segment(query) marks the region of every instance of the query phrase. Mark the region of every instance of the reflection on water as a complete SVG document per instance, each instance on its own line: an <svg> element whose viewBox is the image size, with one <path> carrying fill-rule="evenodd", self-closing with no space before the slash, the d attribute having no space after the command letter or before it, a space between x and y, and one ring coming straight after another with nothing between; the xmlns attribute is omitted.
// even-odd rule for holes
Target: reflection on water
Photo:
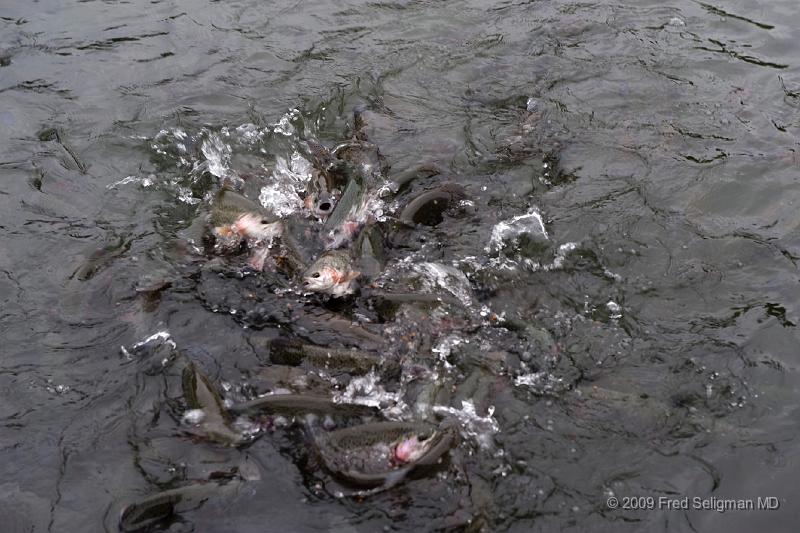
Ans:
<svg viewBox="0 0 800 533"><path fill-rule="evenodd" d="M794 57L795 3L676 3L473 2L220 3L191 0L179 3L43 2L10 6L0 13L0 329L3 347L0 365L0 442L4 455L0 507L10 531L115 531L123 504L182 486L204 495L210 478L226 490L177 511L169 531L263 531L265 521L281 531L468 530L788 530L799 516L793 503L797 405L793 358L797 312L797 120L800 80ZM220 187L227 184L295 225L304 262L323 251L321 219L305 215L304 190L316 179L312 139L332 149L354 135L354 108L368 116L363 132L388 162L387 185L364 205L377 210L381 247L357 296L343 302L306 294L288 270L251 271L246 254L218 257L205 253L198 227ZM302 391L378 406L392 419L456 417L462 438L439 468L356 500L313 456L303 416L237 417L229 423L247 442L228 447L197 436L182 396L181 369L188 359L203 370L228 407L266 393ZM271 363L271 341L290 337L314 345L364 350L401 363L402 373L352 375L303 363L293 368ZM608 509L610 496L780 498L780 510L744 512ZM322 416L317 422L325 431L340 421Z"/></svg>

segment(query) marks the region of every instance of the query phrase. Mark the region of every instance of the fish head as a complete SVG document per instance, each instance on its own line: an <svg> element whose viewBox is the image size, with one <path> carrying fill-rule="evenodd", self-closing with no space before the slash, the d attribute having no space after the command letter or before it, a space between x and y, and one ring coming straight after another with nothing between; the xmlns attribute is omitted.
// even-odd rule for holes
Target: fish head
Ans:
<svg viewBox="0 0 800 533"><path fill-rule="evenodd" d="M338 268L330 264L323 259L316 261L303 275L303 285L306 289L317 292L323 292L338 296L352 293L354 289L352 282L360 275L360 272Z"/></svg>
<svg viewBox="0 0 800 533"><path fill-rule="evenodd" d="M303 276L303 283L305 288L313 291L326 292L330 290L345 277L344 273L331 266L323 264L316 263L306 271Z"/></svg>
<svg viewBox="0 0 800 533"><path fill-rule="evenodd" d="M270 241L281 234L281 225L279 221L272 221L255 213L245 213L238 217L234 225L235 230L241 235L249 240L260 241Z"/></svg>
<svg viewBox="0 0 800 533"><path fill-rule="evenodd" d="M318 219L323 220L330 216L336 205L336 197L332 194L325 190L309 192L305 197L303 201L304 208L312 215Z"/></svg>

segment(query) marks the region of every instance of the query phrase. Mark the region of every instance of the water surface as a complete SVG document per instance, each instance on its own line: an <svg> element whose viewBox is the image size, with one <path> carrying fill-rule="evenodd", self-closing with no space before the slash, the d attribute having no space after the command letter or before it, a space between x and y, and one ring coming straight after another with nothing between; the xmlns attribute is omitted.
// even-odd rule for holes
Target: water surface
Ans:
<svg viewBox="0 0 800 533"><path fill-rule="evenodd" d="M248 460L259 467L261 481L181 515L169 531L412 531L445 529L480 514L486 531L789 531L797 522L797 389L798 213L799 16L794 2L501 2L368 2L48 1L9 3L0 10L0 324L1 512L7 531L115 531L122 503ZM265 364L264 341L293 332L314 343L347 343L319 324L318 302L291 292L277 297L268 278L199 274L180 237L223 178L240 179L254 199L281 159L290 161L303 127L331 147L346 138L353 106L365 106L385 118L370 132L396 175L417 164L435 162L468 191L475 209L393 238L389 259L450 264L466 273L478 307L546 332L554 339L554 350L516 345L489 326L472 336L489 350L529 351L531 365L498 376L493 401L498 429L485 449L468 437L441 471L361 501L337 497L326 474L308 467L303 441L293 431L271 430L243 449L219 448L182 435L176 404L174 353L186 354L234 392L254 387ZM611 510L610 497L780 498L778 511ZM533 213L540 215L552 246L548 256L525 258L490 247L493 228ZM396 197L396 207L442 178L415 181ZM300 307L306 326L292 328L287 303Z"/></svg>

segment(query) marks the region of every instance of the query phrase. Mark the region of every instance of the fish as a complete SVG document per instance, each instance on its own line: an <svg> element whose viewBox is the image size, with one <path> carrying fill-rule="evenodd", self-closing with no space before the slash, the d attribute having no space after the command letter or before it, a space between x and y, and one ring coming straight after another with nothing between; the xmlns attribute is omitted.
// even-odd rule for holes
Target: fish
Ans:
<svg viewBox="0 0 800 533"><path fill-rule="evenodd" d="M340 248L352 240L368 217L367 200L366 192L363 185L353 177L348 183L342 195L329 215L323 227L325 246L328 250Z"/></svg>
<svg viewBox="0 0 800 533"><path fill-rule="evenodd" d="M414 435L401 441L395 446L393 458L395 462L403 464L419 460L425 453L428 449L428 443L419 439L418 435Z"/></svg>
<svg viewBox="0 0 800 533"><path fill-rule="evenodd" d="M338 162L337 175L344 180L343 191L335 206L329 211L323 230L325 234L325 247L330 250L342 247L351 242L366 224L381 211L383 204L381 198L384 194L384 187L389 167L376 145L366 140L364 114L364 110L356 109L354 113L354 131L353 138L335 147L331 152Z"/></svg>
<svg viewBox="0 0 800 533"><path fill-rule="evenodd" d="M401 369L399 362L393 359L385 359L376 353L352 349L338 348L332 348L303 343L298 341L286 339L274 339L269 342L270 354L270 360L273 364L296 366L303 364L315 368L336 372L345 372L355 375L363 375L375 369L386 379L400 379Z"/></svg>
<svg viewBox="0 0 800 533"><path fill-rule="evenodd" d="M71 169L73 163L77 170L82 174L87 174L87 164L78 156L76 151L72 147L65 139L64 131L59 128L47 128L39 133L38 136L39 140L44 142L53 141L60 145L63 149L70 157L70 159L62 158L62 163L66 168Z"/></svg>
<svg viewBox="0 0 800 533"><path fill-rule="evenodd" d="M310 207L313 213L317 218L322 219L330 215L333 210L336 203L336 199L334 195L325 190L326 191L321 191L314 197L313 202Z"/></svg>
<svg viewBox="0 0 800 533"><path fill-rule="evenodd" d="M184 396L188 409L184 418L190 422L194 417L199 422L191 432L223 445L230 446L237 446L246 442L246 438L231 428L232 417L225 407L219 394L208 378L197 367L193 362L189 362L182 372L182 385Z"/></svg>
<svg viewBox="0 0 800 533"><path fill-rule="evenodd" d="M90 279L98 272L107 266L114 260L122 256L129 251L133 240L119 236L116 241L107 243L105 246L98 248L91 248L87 250L82 261L73 272L69 279L76 279L80 281L86 281Z"/></svg>
<svg viewBox="0 0 800 533"><path fill-rule="evenodd" d="M338 415L356 417L373 417L379 415L379 411L374 407L356 404L336 403L327 398L303 394L272 394L252 400L232 405L229 411L239 414L274 414L288 416L297 416L311 413L325 415Z"/></svg>
<svg viewBox="0 0 800 533"><path fill-rule="evenodd" d="M347 174L344 162L336 158L330 150L319 142L313 139L306 139L305 146L308 158L312 166L312 179L305 194L304 205L307 211L320 220L325 220L334 210L340 192L347 182Z"/></svg>
<svg viewBox="0 0 800 533"><path fill-rule="evenodd" d="M379 332L372 330L376 326L352 322L352 318L330 311L319 306L315 306L294 312L286 325L296 331L302 331L309 340L318 344L324 344L334 341L350 346L356 346L362 349L368 349L379 350L385 348L386 338Z"/></svg>
<svg viewBox="0 0 800 533"><path fill-rule="evenodd" d="M125 506L120 513L119 528L122 532L151 531L154 526L173 518L178 518L181 513L198 507L211 498L216 498L238 491L246 482L242 479L226 479L222 478L196 482L172 489L162 491L142 498Z"/></svg>
<svg viewBox="0 0 800 533"><path fill-rule="evenodd" d="M248 262L251 267L259 271L263 269L274 240L283 235L284 231L283 221L272 216L263 209L259 204L224 186L215 196L212 209L208 219L214 242L214 252L224 254L237 252L244 246L252 251Z"/></svg>
<svg viewBox="0 0 800 533"><path fill-rule="evenodd" d="M392 178L386 190L396 193L400 192L412 182L421 178L430 178L434 176L452 177L449 172L435 162L430 161L415 165L399 173Z"/></svg>
<svg viewBox="0 0 800 533"><path fill-rule="evenodd" d="M452 380L438 376L432 372L426 370L422 370L420 375L410 380L407 384L404 396L404 400L408 405L413 406L414 413L418 416L426 418L433 414L433 407L436 405L447 405L451 403L450 401L453 385Z"/></svg>
<svg viewBox="0 0 800 533"><path fill-rule="evenodd" d="M355 243L355 249L358 260L358 267L360 272L368 279L376 278L382 272L386 262L384 247L384 237L376 225L364 227Z"/></svg>
<svg viewBox="0 0 800 533"><path fill-rule="evenodd" d="M215 196L211 213L208 220L215 240L215 249L219 252L237 251L244 242L250 248L257 248L263 245L269 245L273 240L281 235L283 228L282 221L268 214L259 204L228 188L222 188Z"/></svg>
<svg viewBox="0 0 800 533"><path fill-rule="evenodd" d="M282 234L282 225L280 221L271 221L263 216L256 213L244 213L237 218L233 225L235 230L252 244L259 243L268 242Z"/></svg>
<svg viewBox="0 0 800 533"><path fill-rule="evenodd" d="M340 297L354 293L356 289L356 279L362 274L353 268L353 260L348 250L332 250L324 253L315 261L308 268L302 275L303 285L306 289L327 294L336 297Z"/></svg>
<svg viewBox="0 0 800 533"><path fill-rule="evenodd" d="M433 466L457 443L458 433L457 425L445 421L438 427L422 422L374 422L314 435L315 447L325 467L337 478L357 486L387 488L402 481L408 473L420 467Z"/></svg>
<svg viewBox="0 0 800 533"><path fill-rule="evenodd" d="M197 499L201 501L209 497L221 486L217 483L203 483L160 492L130 504L121 511L119 527L121 531L140 531L172 516L178 503L192 499Z"/></svg>
<svg viewBox="0 0 800 533"><path fill-rule="evenodd" d="M381 181L389 168L385 159L375 145L367 141L354 139L343 143L334 148L332 152L338 159L344 161L358 172L369 181Z"/></svg>
<svg viewBox="0 0 800 533"><path fill-rule="evenodd" d="M264 213L264 209L256 202L227 187L223 187L217 192L212 202L212 209L209 221L213 227L217 227L228 225L232 225L241 215L246 213L259 214Z"/></svg>
<svg viewBox="0 0 800 533"><path fill-rule="evenodd" d="M399 216L400 221L411 226L418 224L434 226L442 222L445 213L455 208L459 203L467 198L466 190L460 185L453 183L446 183L436 188L424 192L412 199L402 211Z"/></svg>

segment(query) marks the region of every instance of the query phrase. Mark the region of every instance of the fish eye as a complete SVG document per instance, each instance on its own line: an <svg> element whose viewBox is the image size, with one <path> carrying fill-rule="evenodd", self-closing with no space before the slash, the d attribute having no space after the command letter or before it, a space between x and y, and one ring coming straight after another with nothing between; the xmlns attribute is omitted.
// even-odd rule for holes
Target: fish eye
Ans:
<svg viewBox="0 0 800 533"><path fill-rule="evenodd" d="M269 221L265 219L260 220L261 224L265 225L269 224Z"/></svg>
<svg viewBox="0 0 800 533"><path fill-rule="evenodd" d="M323 202L319 205L318 209L321 211L326 211L330 210L331 206L332 205L328 202Z"/></svg>
<svg viewBox="0 0 800 533"><path fill-rule="evenodd" d="M311 277L314 278L318 278L320 277L320 273L318 272L314 272L316 273L313 273Z"/></svg>

